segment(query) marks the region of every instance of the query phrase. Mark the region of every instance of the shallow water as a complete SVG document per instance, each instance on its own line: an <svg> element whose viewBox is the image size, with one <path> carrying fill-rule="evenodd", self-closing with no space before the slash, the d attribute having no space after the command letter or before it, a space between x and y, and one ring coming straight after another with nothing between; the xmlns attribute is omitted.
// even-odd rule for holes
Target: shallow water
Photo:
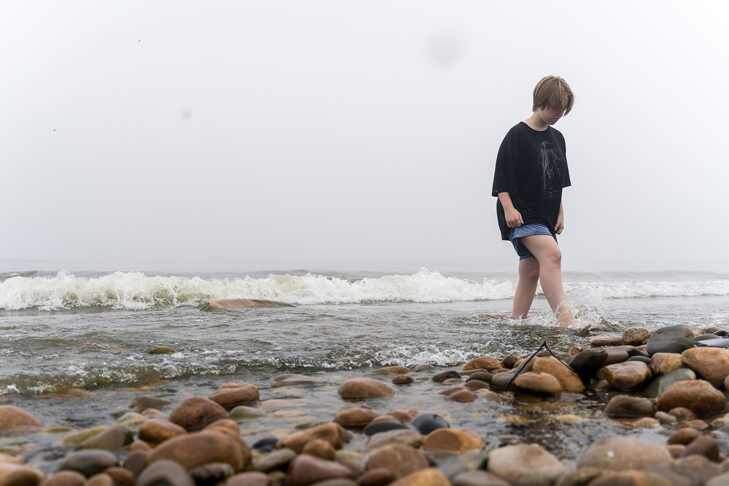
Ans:
<svg viewBox="0 0 729 486"><path fill-rule="evenodd" d="M258 384L263 398L295 397L291 410L272 411L245 431L252 440L276 430L288 430L300 424L328 420L344 405L335 390L347 376L367 375L384 365L435 366L416 373L414 385L399 388L392 399L371 404L383 412L396 408L413 408L445 414L454 425L477 429L491 446L510 440L509 436L538 441L563 458L573 459L583 445L606 433L634 433L611 422L593 419L602 406L592 397L573 396L545 404L531 404L523 398L502 403L484 397L471 404L455 404L437 394L441 387L430 380L432 373L479 355L525 354L547 340L555 350L565 352L570 345L587 342L574 331L557 330L544 300L538 295L530 318L522 322L508 319L513 282L509 275L446 275L424 270L412 275L360 274L314 275L303 271L278 274L175 276L120 273L104 274L6 274L0 282L0 401L20 405L43 419L45 424L79 427L111 422L113 413L125 411L134 395L151 394L177 400L193 394L209 395L221 382L236 380ZM582 323L614 330L636 325L652 328L674 324L729 328L729 276L713 274L656 273L644 274L567 275L568 293ZM227 297L267 298L297 304L293 307L245 310L238 312L205 312L197 306L206 299ZM311 388L269 389L272 375L293 371L317 376L323 384ZM57 437L43 434L0 441L0 448L25 448L22 443L53 446ZM154 346L171 346L175 353L158 355L147 353ZM52 452L37 454L39 463L47 467L54 462ZM75 389L91 390L92 396L80 397ZM561 415L578 415L583 420L559 419Z"/></svg>

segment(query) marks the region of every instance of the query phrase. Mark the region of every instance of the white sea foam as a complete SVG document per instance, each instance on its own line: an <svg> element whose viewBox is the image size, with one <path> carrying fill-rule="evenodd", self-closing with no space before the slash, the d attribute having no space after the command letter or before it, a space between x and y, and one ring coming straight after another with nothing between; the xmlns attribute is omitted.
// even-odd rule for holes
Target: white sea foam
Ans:
<svg viewBox="0 0 729 486"><path fill-rule="evenodd" d="M292 275L286 274L265 277L211 278L180 276L154 276L136 272L117 272L95 277L78 276L61 272L53 276L15 276L0 282L0 309L11 310L29 309L54 310L98 307L135 310L183 305L197 305L211 298L242 298L265 299L303 305L320 304L345 304L391 302L415 302L426 303L509 299L513 294L514 282L509 279L468 279L445 276L437 272L424 269L412 274L397 274L351 280L319 274ZM723 279L686 281L632 280L582 281L567 282L568 294L593 300L600 299L713 295L722 296L729 295L729 280Z"/></svg>

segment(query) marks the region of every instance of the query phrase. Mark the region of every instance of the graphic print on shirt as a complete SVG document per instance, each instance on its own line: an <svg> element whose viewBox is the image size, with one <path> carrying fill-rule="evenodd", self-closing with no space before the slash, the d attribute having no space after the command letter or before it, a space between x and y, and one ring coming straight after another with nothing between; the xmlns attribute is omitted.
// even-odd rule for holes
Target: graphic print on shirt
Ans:
<svg viewBox="0 0 729 486"><path fill-rule="evenodd" d="M564 164L564 160L561 154L556 148L554 144L550 141L542 141L539 148L539 162L542 173L543 190L544 197L553 197L557 195L562 187L562 168Z"/></svg>

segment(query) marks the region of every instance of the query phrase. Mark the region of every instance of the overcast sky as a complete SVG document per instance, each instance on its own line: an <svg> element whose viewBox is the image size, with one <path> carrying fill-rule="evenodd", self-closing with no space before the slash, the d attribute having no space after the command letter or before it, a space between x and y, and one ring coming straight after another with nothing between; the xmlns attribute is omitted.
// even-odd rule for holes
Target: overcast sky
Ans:
<svg viewBox="0 0 729 486"><path fill-rule="evenodd" d="M509 243L500 240L491 189L496 152L506 130L530 114L532 87L545 74L563 75L577 96L574 111L555 126L564 133L573 187L565 190L566 230L560 240L566 270L729 268L729 137L727 131L729 60L729 8L725 2L603 2L281 1L168 1L128 0L121 2L75 1L4 2L0 19L0 57L3 81L0 93L0 255L3 261L48 262L71 268L209 268L418 269L510 270L518 260Z"/></svg>

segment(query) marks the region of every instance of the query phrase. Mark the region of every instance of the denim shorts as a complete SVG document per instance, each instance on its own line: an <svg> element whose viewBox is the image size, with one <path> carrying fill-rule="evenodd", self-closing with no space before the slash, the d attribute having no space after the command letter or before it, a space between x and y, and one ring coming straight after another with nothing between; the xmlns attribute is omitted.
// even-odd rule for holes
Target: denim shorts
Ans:
<svg viewBox="0 0 729 486"><path fill-rule="evenodd" d="M512 228L509 238L513 245L518 255L520 260L534 257L532 253L525 246L520 239L524 237L536 235L546 235L554 237L555 241L557 240L555 235L550 231L546 225L542 224L526 224L513 229Z"/></svg>

